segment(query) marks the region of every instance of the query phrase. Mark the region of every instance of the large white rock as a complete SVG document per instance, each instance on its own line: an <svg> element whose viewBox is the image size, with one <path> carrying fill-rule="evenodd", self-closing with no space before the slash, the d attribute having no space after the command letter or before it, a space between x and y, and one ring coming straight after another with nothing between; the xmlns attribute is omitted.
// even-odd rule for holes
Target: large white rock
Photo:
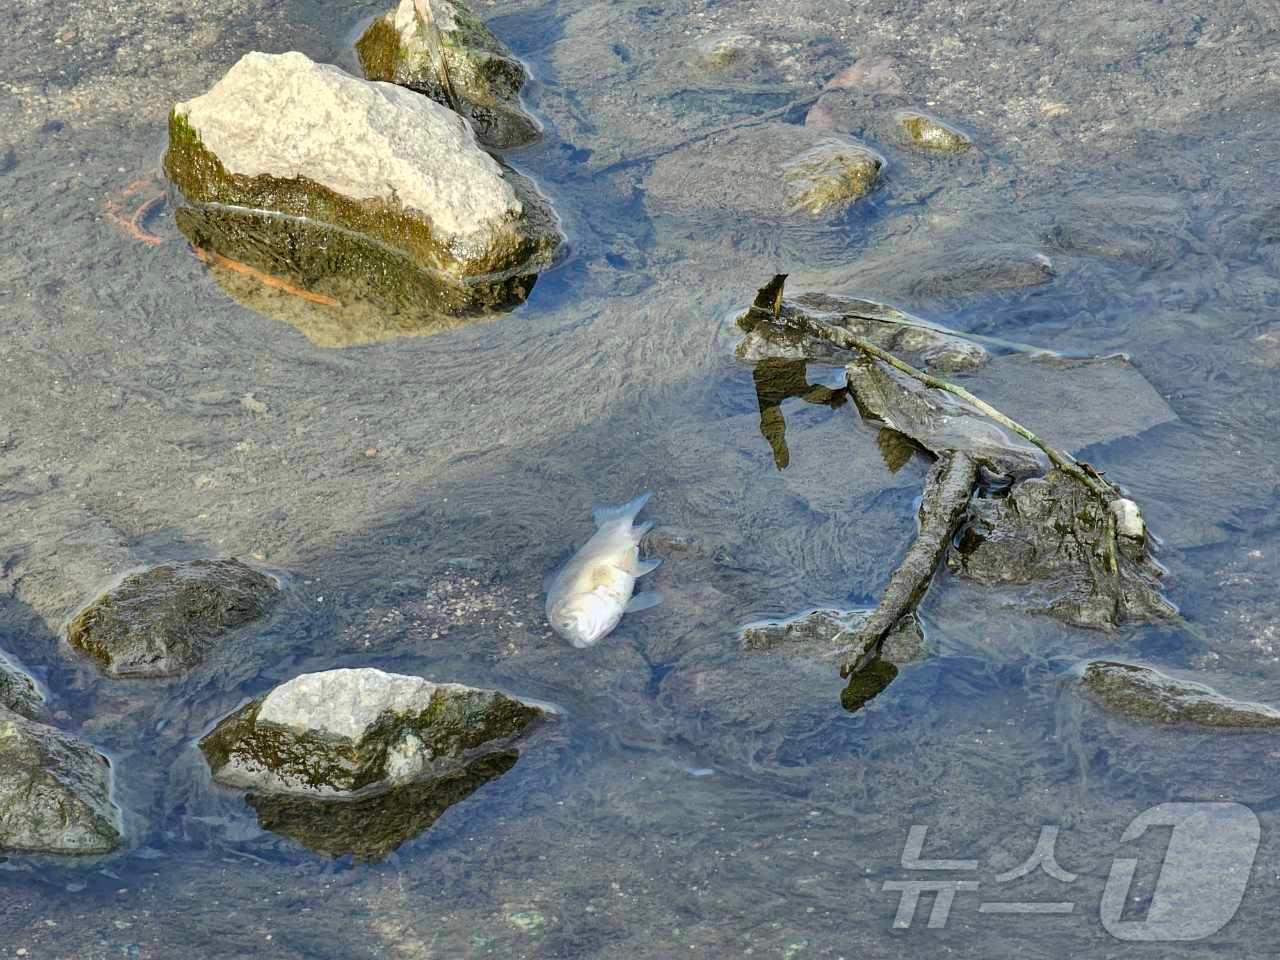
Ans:
<svg viewBox="0 0 1280 960"><path fill-rule="evenodd" d="M470 124L445 107L404 87L360 80L331 65L315 63L299 52L272 54L252 52L245 56L205 95L175 105L174 114L185 119L229 172L250 177L306 178L349 198L385 200L429 217L438 239L466 248L485 243L493 226L521 214L523 204L496 161L478 146Z"/></svg>
<svg viewBox="0 0 1280 960"><path fill-rule="evenodd" d="M326 797L368 793L453 771L476 754L504 746L544 712L538 708L495 691L383 672L373 668L339 669L298 676L229 715L200 743L216 779L229 786Z"/></svg>
<svg viewBox="0 0 1280 960"><path fill-rule="evenodd" d="M438 684L420 677L388 673L374 668L333 669L332 670L301 675L272 690L263 701L257 717L258 723L274 725L300 734L311 733L352 740L360 738L385 713L401 714L419 713L427 709L436 693L461 694L472 689L459 684Z"/></svg>

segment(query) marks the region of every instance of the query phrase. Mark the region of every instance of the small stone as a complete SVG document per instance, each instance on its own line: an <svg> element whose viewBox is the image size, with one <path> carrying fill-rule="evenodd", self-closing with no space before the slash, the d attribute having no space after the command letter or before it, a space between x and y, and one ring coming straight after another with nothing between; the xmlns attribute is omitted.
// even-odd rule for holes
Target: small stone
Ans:
<svg viewBox="0 0 1280 960"><path fill-rule="evenodd" d="M539 125L522 107L518 93L529 77L522 63L461 0L401 0L394 9L374 21L356 43L356 51L366 78L390 82L415 90L448 107L457 109L470 121L480 142L499 150L532 143L541 135ZM450 88L444 88L439 57L443 56ZM428 10L433 24L426 23L420 9Z"/></svg>
<svg viewBox="0 0 1280 960"><path fill-rule="evenodd" d="M159 565L131 574L87 605L69 624L66 637L72 646L92 656L108 675L116 677L162 677L179 675L202 663L210 650L231 632L265 616L278 600L279 588L274 580L235 559L207 559Z"/></svg>
<svg viewBox="0 0 1280 960"><path fill-rule="evenodd" d="M710 37L699 43L697 49L699 58L705 65L717 69L723 69L733 66L742 66L759 56L760 42L749 34L738 32Z"/></svg>
<svg viewBox="0 0 1280 960"><path fill-rule="evenodd" d="M865 196L873 189L885 164L885 159L868 148L853 141L833 138L813 147L786 165L782 172L789 200L793 208L816 214L844 206Z"/></svg>
<svg viewBox="0 0 1280 960"><path fill-rule="evenodd" d="M1145 538L1145 525L1138 506L1134 501L1126 498L1120 498L1111 502L1110 508L1116 519L1116 531L1118 536L1140 541Z"/></svg>
<svg viewBox="0 0 1280 960"><path fill-rule="evenodd" d="M365 451L365 456L368 458L375 458L378 454L377 448L373 447L368 447Z"/></svg>
<svg viewBox="0 0 1280 960"><path fill-rule="evenodd" d="M470 750L504 744L527 728L544 711L498 692L392 673L370 668L332 670L298 676L226 717L200 744L216 780L229 786L323 797L343 796L401 785L421 777L449 772Z"/></svg>
<svg viewBox="0 0 1280 960"><path fill-rule="evenodd" d="M45 720L45 698L36 681L0 650L0 706L28 719L37 720Z"/></svg>
<svg viewBox="0 0 1280 960"><path fill-rule="evenodd" d="M1128 663L1105 661L1091 661L1084 667L1080 681L1082 689L1105 707L1131 719L1169 725L1180 724L1216 728L1280 728L1280 711L1266 705L1234 700L1201 683L1176 679L1152 668Z"/></svg>
<svg viewBox="0 0 1280 960"><path fill-rule="evenodd" d="M265 414L268 410L267 404L255 398L254 394L250 392L241 397L240 401L240 405L244 408L256 414Z"/></svg>
<svg viewBox="0 0 1280 960"><path fill-rule="evenodd" d="M972 141L968 136L955 127L929 115L913 111L899 111L894 117L906 135L910 143L924 149L940 152L958 152L972 147Z"/></svg>
<svg viewBox="0 0 1280 960"><path fill-rule="evenodd" d="M536 933L546 925L545 917L539 911L527 910L508 913L505 919L510 925L527 934Z"/></svg>
<svg viewBox="0 0 1280 960"><path fill-rule="evenodd" d="M87 744L54 727L31 721L0 707L0 851L69 854L105 854L116 848L121 838L119 810L111 803L110 763Z"/></svg>

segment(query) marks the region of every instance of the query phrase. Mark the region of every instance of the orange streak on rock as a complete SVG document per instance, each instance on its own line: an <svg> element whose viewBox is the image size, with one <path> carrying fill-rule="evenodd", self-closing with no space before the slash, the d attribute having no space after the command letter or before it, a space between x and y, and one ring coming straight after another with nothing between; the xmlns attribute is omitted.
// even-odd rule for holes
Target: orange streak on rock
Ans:
<svg viewBox="0 0 1280 960"><path fill-rule="evenodd" d="M155 206L164 201L164 194L161 193L144 202L130 215L125 214L120 204L111 198L104 200L104 212L109 219L134 239L155 247L165 242L163 238L148 231L142 226L142 222ZM135 185L131 184L121 195L127 196L134 192Z"/></svg>
<svg viewBox="0 0 1280 960"><path fill-rule="evenodd" d="M203 262L249 276L265 285L310 302L326 306L340 306L340 302L334 298L307 290L241 262L233 260L213 251L197 247L192 247L194 255Z"/></svg>

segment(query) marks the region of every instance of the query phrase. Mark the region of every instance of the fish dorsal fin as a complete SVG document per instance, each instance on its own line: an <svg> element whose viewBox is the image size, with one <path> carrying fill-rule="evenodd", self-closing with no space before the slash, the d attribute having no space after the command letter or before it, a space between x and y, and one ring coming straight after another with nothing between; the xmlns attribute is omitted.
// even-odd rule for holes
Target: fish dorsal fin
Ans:
<svg viewBox="0 0 1280 960"><path fill-rule="evenodd" d="M598 505L593 508L593 516L595 523L598 528L613 524L624 522L629 525L651 497L651 492L646 492L626 503L614 506Z"/></svg>

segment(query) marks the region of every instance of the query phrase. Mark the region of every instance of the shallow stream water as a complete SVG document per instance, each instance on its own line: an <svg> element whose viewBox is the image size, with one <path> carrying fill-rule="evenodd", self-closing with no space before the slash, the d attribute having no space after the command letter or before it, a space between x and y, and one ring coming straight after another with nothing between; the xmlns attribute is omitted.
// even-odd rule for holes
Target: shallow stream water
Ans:
<svg viewBox="0 0 1280 960"><path fill-rule="evenodd" d="M8 38L0 66L0 643L47 686L59 721L111 757L128 836L122 852L90 862L12 856L0 863L0 951L26 957L549 958L1035 956L1254 957L1273 953L1280 882L1280 740L1143 727L1107 716L1072 693L1070 667L1097 654L1138 659L1245 699L1280 702L1280 440L1280 59L1280 22L1267 2L928 0L879 3L521 0L476 6L536 76L525 101L546 127L541 143L507 156L555 202L573 251L510 316L430 336L327 348L281 320L240 305L179 238L168 206L153 208L143 243L111 221L108 202L135 207L152 192L170 105L204 91L245 52L295 50L354 69L349 42L381 5L229 0L51 5L19 0L0 14ZM785 400L787 467L763 437L751 366L735 359L736 315L775 271L790 287L879 298L951 327L1076 355L1125 354L1172 412L1170 422L1132 436L1125 396L1087 406L1096 442L1079 452L1137 499L1161 545L1168 594L1195 627L1079 631L1011 609L1005 596L940 575L922 607L932 654L851 714L832 664L740 652L741 625L822 605L870 606L911 539L924 461L890 472L854 408ZM326 859L261 828L241 795L212 786L194 741L235 705L302 671L357 664L494 687L561 705L565 720L516 763L379 864ZM180 681L106 681L59 639L65 617L124 570L163 559L237 554L285 577L288 601L270 623ZM1120 841L1133 818L1165 801L1242 803L1262 822L1261 842L1238 913L1197 942L1120 942L1104 929L1102 899L1116 857L1139 860L1123 920L1143 919L1169 831ZM622 502L648 489L663 606L628 617L599 647L579 652L550 634L542 615L542 576L589 534L591 504ZM784 143L833 74L876 57L888 58L904 93L855 91L835 106L839 123L889 159L878 191L837 220L775 216L774 178L740 137ZM898 105L922 107L971 131L979 149L953 160L914 153L892 136ZM904 929L894 881L964 879L946 922L929 927L930 894ZM1025 862L1045 827L1058 827L1056 860L1075 880L996 878ZM902 866L911 826L927 826L924 857L977 860L974 869L936 873ZM699 59L700 42L737 32L755 39L740 62L718 69ZM983 901L1070 902L1070 913L1014 915L980 911ZM1041 387L1027 376L1007 389L1012 414ZM1083 429L1067 403L1039 433ZM839 368L810 367L810 382L839 385Z"/></svg>

